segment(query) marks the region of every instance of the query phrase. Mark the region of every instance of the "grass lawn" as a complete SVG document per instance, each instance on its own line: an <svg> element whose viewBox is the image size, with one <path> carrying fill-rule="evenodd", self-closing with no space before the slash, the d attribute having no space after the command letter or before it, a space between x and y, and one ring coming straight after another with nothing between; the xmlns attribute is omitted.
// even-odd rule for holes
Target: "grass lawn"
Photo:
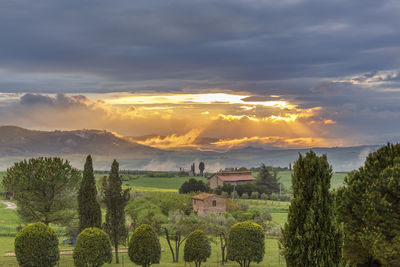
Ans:
<svg viewBox="0 0 400 267"><path fill-rule="evenodd" d="M270 266L272 267L285 266L284 259L279 254L278 241L275 239L266 239L266 253L263 262L257 264L255 263L251 266ZM19 266L15 257L4 257L4 253L8 251L13 251L13 247L14 237L0 237L0 266ZM185 264L183 260L183 246L181 247L180 256L180 262L176 263L172 263L172 257L167 244L164 238L160 238L161 245L165 250L162 254L160 264L155 266L169 266L173 267L184 266L195 266L192 264ZM217 265L217 255L219 259L221 254L219 245L212 243L212 254L206 263L202 264L203 267L220 266L222 264ZM127 253L120 253L120 264L106 264L103 266L138 266L130 261ZM73 266L73 259L71 255L62 255L58 266ZM73 246L68 246L60 245L60 250L72 250ZM240 266L236 263L230 262L224 266ZM115 257L113 261L115 263Z"/></svg>
<svg viewBox="0 0 400 267"><path fill-rule="evenodd" d="M127 181L123 181L123 186L126 188L132 188L133 191L162 191L177 192L183 183L189 180L191 177L185 176L187 177L154 177L138 176L138 179L132 179ZM202 177L194 177L198 180L201 180L207 184L207 179ZM98 180L105 175L95 175Z"/></svg>
<svg viewBox="0 0 400 267"><path fill-rule="evenodd" d="M281 182L285 189L291 190L291 172L289 171L282 171L278 173L279 181ZM333 173L331 181L331 188L333 189L338 188L338 187L343 185L344 179L347 174L348 173Z"/></svg>

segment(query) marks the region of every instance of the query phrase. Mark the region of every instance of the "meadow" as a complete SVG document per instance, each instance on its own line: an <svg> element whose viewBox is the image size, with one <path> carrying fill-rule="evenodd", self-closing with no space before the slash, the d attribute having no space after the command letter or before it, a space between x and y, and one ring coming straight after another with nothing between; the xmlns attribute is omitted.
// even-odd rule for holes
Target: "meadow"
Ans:
<svg viewBox="0 0 400 267"><path fill-rule="evenodd" d="M285 189L290 190L291 188L291 172L289 171L281 171L277 173L279 180L282 184ZM335 189L343 185L344 179L347 174L348 173L344 173L340 172L341 173L333 173L332 175L331 184L331 188L334 189Z"/></svg>
<svg viewBox="0 0 400 267"><path fill-rule="evenodd" d="M11 256L5 256L6 252L13 251L14 237L20 224L17 214L15 210L6 209L4 205L0 204L0 266L18 266L16 258ZM189 177L149 177L144 175L140 175L131 179L125 179L122 185L126 188L130 188L134 191L154 191L177 192L182 183L191 178ZM268 208L272 217L272 221L281 226L283 226L287 219L287 214L289 206L289 202L257 200L235 200L239 202L244 202L250 207L255 206ZM269 266L273 267L280 266L285 266L284 258L280 256L278 242L275 237L266 238L266 252L263 262L256 264L252 264L252 266ZM183 260L183 245L181 248L181 258L179 263L172 263L172 257L165 239L161 236L160 241L163 249L160 266L174 267L183 266L191 266L189 263L185 264ZM212 253L211 257L203 266L219 266L222 264L217 262L220 256L220 247L215 241L212 245ZM70 254L73 249L73 246L61 244L64 238L65 229L61 227L55 227L56 232L59 234L60 246L60 250L65 251ZM290 189L291 185L291 178L289 170L277 173L285 189ZM111 263L103 266L137 266L130 261L126 252L120 254L120 264ZM332 180L332 189L342 185L345 174L339 173L334 173ZM71 255L62 255L58 266L73 266L73 260ZM230 267L239 265L236 263L230 262L224 266ZM0 181L4 174L0 171ZM99 180L103 175L95 175ZM206 178L195 178L200 179L206 182ZM1 198L3 198L3 192L1 191Z"/></svg>

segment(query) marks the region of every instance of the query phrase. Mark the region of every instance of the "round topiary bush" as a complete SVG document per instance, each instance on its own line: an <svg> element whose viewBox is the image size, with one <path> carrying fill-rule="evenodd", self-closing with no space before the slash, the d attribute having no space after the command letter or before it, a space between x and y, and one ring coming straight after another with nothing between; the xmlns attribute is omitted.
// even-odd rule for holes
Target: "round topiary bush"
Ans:
<svg viewBox="0 0 400 267"><path fill-rule="evenodd" d="M15 242L15 252L17 260L20 266L39 267L48 267L55 266L59 259L58 238L54 230L50 227L42 223L38 222L39 223L30 224L26 226L16 235Z"/></svg>
<svg viewBox="0 0 400 267"><path fill-rule="evenodd" d="M105 263L111 263L112 259L112 252L111 243L108 234L102 230L98 228L85 228L78 236L76 246L73 253L73 257L75 266L79 267L94 266L98 267L103 265Z"/></svg>
<svg viewBox="0 0 400 267"><path fill-rule="evenodd" d="M241 267L249 267L251 262L256 262L258 263L262 261L265 253L265 242L263 229L259 224L248 221L243 222L237 223L231 227L228 238L228 250L227 248L228 259L239 263Z"/></svg>
<svg viewBox="0 0 400 267"><path fill-rule="evenodd" d="M196 230L189 234L185 243L184 250L184 260L187 262L195 262L195 266L200 267L202 262L206 262L207 258L209 258L211 254L211 247L210 242L204 231L200 230Z"/></svg>
<svg viewBox="0 0 400 267"><path fill-rule="evenodd" d="M129 245L128 253L131 261L140 266L147 267L152 264L160 262L161 254L161 246L157 235L153 228L150 225L144 224L136 228L130 240Z"/></svg>

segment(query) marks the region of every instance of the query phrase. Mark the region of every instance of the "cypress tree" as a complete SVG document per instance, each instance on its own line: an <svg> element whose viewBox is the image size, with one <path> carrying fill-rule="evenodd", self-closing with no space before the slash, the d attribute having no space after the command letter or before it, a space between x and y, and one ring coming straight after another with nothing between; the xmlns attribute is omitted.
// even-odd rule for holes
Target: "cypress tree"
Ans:
<svg viewBox="0 0 400 267"><path fill-rule="evenodd" d="M86 228L91 227L95 227L100 228L102 219L101 214L101 209L99 204L96 199L97 195L97 192L93 170L93 167L91 155L87 155L83 173L83 178L81 182L78 194L78 201L79 223L79 230L80 232Z"/></svg>
<svg viewBox="0 0 400 267"><path fill-rule="evenodd" d="M106 220L104 225L104 229L109 235L112 243L115 248L116 263L119 263L118 250L118 244L125 244L126 239L128 234L125 225L125 207L129 200L129 189L122 190L122 182L119 175L119 164L115 159L112 164L110 173L108 179L106 176L102 182L104 198L103 200L106 206Z"/></svg>
<svg viewBox="0 0 400 267"><path fill-rule="evenodd" d="M293 199L290 206L288 216L288 221L282 230L282 236L279 244L283 247L283 254L286 259L287 266L291 267L300 266L317 267L338 266L341 259L342 235L337 223L334 210L335 209L333 195L329 192L332 170L328 163L326 155L319 157L311 150L305 157L299 154L299 158L294 165L294 172L292 176L293 194Z"/></svg>

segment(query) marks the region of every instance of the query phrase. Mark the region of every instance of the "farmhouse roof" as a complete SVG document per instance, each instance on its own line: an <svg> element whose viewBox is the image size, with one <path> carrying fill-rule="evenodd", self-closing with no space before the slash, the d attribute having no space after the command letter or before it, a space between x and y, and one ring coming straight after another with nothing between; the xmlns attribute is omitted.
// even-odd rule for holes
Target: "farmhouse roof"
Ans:
<svg viewBox="0 0 400 267"><path fill-rule="evenodd" d="M209 198L212 197L218 197L222 198L222 197L215 194L203 193L199 194L194 196L192 196L192 199L204 200Z"/></svg>
<svg viewBox="0 0 400 267"><path fill-rule="evenodd" d="M220 179L225 182L244 181L252 181L256 179L256 178L252 176L251 171L237 171L227 172L221 171L223 172L217 172L215 175Z"/></svg>

